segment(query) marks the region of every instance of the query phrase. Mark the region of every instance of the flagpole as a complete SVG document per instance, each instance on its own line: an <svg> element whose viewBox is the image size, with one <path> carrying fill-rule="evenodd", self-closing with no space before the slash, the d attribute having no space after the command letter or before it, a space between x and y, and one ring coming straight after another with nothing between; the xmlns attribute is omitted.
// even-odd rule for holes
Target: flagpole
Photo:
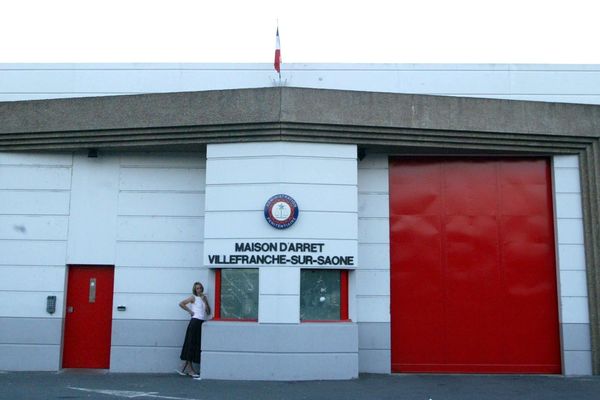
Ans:
<svg viewBox="0 0 600 400"><path fill-rule="evenodd" d="M279 78L279 86L281 86L281 73L279 68L278 72ZM277 19L277 35L278 33L278 17ZM279 38L279 34L278 37L278 43L280 46Z"/></svg>
<svg viewBox="0 0 600 400"><path fill-rule="evenodd" d="M281 58L280 41L278 27L278 18L277 20L276 41L275 58L274 63L274 67L278 74L279 82L279 86L281 86Z"/></svg>

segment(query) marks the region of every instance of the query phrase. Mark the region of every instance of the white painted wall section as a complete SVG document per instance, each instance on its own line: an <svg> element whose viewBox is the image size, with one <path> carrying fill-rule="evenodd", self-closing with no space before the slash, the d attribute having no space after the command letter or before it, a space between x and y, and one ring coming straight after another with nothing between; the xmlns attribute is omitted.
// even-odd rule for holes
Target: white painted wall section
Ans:
<svg viewBox="0 0 600 400"><path fill-rule="evenodd" d="M67 264L82 264L115 265L115 248L117 229L117 212L118 198L119 156L112 154L102 154L98 157L94 158L87 157L87 154L74 154L71 202L71 215L69 225Z"/></svg>
<svg viewBox="0 0 600 400"><path fill-rule="evenodd" d="M71 154L46 154L0 153L0 317L35 318L62 318L61 312L64 299L65 266L71 189L71 174L73 161ZM53 314L46 313L46 298L49 294L57 296L57 312ZM61 339L55 338L56 343Z"/></svg>
<svg viewBox="0 0 600 400"><path fill-rule="evenodd" d="M591 360L591 344L589 330L589 315L583 225L579 163L578 155L570 156L554 156L553 161L554 193L555 204L557 247L559 272L560 308L560 315L563 356L563 374L568 375L588 375L592 373Z"/></svg>
<svg viewBox="0 0 600 400"><path fill-rule="evenodd" d="M359 234L359 257L361 261L360 266L356 271L357 287L356 285L357 300L358 322L390 322L390 274L389 241L389 195L388 172L388 155L374 153L368 155L358 164Z"/></svg>
<svg viewBox="0 0 600 400"><path fill-rule="evenodd" d="M185 320L188 316L176 305L184 298L190 295L193 282L202 281L213 305L211 277L208 270L202 266L203 249L206 157L203 152L151 152L147 153L120 153L115 219L115 263L114 304L127 306L126 312L114 311L113 318L123 320ZM152 301L152 307L147 307L148 301Z"/></svg>

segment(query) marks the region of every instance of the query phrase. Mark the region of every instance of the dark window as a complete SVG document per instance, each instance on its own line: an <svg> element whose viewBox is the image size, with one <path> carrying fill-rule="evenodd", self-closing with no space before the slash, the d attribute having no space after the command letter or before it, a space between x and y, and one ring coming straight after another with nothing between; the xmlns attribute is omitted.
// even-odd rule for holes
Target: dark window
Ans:
<svg viewBox="0 0 600 400"><path fill-rule="evenodd" d="M301 270L300 297L300 321L336 321L348 319L347 270L306 269Z"/></svg>
<svg viewBox="0 0 600 400"><path fill-rule="evenodd" d="M258 269L220 269L216 271L216 287L215 294L216 298L215 313L215 319L228 320L258 320L258 290L259 282Z"/></svg>

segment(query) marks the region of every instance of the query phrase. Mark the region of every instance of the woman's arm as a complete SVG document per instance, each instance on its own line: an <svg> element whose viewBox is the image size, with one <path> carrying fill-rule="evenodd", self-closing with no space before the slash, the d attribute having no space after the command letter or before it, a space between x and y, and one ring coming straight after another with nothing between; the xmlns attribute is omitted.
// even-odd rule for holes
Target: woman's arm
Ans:
<svg viewBox="0 0 600 400"><path fill-rule="evenodd" d="M194 296L191 296L183 300L179 303L180 308L181 308L186 311L192 316L193 316L193 312L187 307L187 304L192 303L195 301Z"/></svg>
<svg viewBox="0 0 600 400"><path fill-rule="evenodd" d="M202 296L201 297L205 305L205 313L208 315L212 314L211 313L211 309L209 304L208 303L206 295L202 294Z"/></svg>

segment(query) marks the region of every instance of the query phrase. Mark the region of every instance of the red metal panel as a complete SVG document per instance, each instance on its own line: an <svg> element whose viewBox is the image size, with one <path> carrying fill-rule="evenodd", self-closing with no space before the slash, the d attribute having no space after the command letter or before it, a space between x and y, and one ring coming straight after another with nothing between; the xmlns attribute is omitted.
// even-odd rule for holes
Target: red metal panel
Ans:
<svg viewBox="0 0 600 400"><path fill-rule="evenodd" d="M214 319L216 320L220 320L221 318L221 314L220 310L221 306L221 269L216 269L215 272L215 296Z"/></svg>
<svg viewBox="0 0 600 400"><path fill-rule="evenodd" d="M63 368L88 368L107 369L110 365L110 358L114 270L113 266L69 266L65 326L63 356Z"/></svg>
<svg viewBox="0 0 600 400"><path fill-rule="evenodd" d="M560 351L550 168L547 159L469 159L443 158L399 159L390 160L391 315L392 343L392 371L400 372L560 373Z"/></svg>
<svg viewBox="0 0 600 400"><path fill-rule="evenodd" d="M399 359L406 365L422 363L423 352L422 344L426 343L428 361L434 363L442 363L445 338L443 334L444 320L428 317L443 314L443 273L441 261L442 247L442 227L440 215L441 205L439 194L441 187L441 168L437 165L415 160L405 160L401 169L395 166L398 162L391 161L389 170L390 184L390 228L393 233L390 237L392 254L392 264L403 264L404 268L391 268L392 296L391 302L392 324L392 369ZM400 346L399 343L412 343L414 337L419 337L421 344L413 346ZM400 304L403 312L397 312ZM400 192L403 196L393 195ZM404 251L393 251L400 248ZM416 258L419 262L413 263Z"/></svg>
<svg viewBox="0 0 600 400"><path fill-rule="evenodd" d="M348 291L348 270L341 270L340 273L340 321L348 321L349 319Z"/></svg>

